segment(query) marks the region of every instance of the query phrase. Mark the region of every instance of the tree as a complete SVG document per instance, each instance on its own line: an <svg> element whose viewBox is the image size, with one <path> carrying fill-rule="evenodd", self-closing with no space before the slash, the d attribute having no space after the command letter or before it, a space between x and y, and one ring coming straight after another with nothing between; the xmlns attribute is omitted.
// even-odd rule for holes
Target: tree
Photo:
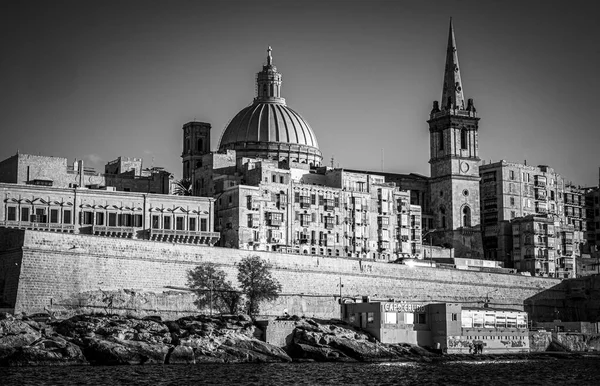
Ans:
<svg viewBox="0 0 600 386"><path fill-rule="evenodd" d="M222 270L217 268L215 264L211 263L202 263L192 270L188 271L188 286L198 297L193 303L200 309L210 308L210 310L215 309L220 313L236 314L241 300L241 295L238 291L234 289L230 281L226 281L226 273Z"/></svg>
<svg viewBox="0 0 600 386"><path fill-rule="evenodd" d="M281 290L281 285L272 275L270 270L271 266L265 261L258 256L254 255L243 259L237 264L238 270L238 280L240 284L241 291L246 297L246 311L251 316L257 315L259 311L259 303L266 300L271 301L277 299Z"/></svg>
<svg viewBox="0 0 600 386"><path fill-rule="evenodd" d="M192 196L193 189L191 179L187 178L182 178L184 179L177 180L173 182L173 195L186 196Z"/></svg>

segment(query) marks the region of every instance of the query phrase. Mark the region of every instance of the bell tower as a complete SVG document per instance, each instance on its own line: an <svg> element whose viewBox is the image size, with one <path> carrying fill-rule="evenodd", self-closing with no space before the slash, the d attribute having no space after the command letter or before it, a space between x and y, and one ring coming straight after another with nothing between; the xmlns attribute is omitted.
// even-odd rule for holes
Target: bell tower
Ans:
<svg viewBox="0 0 600 386"><path fill-rule="evenodd" d="M431 207L434 214L434 239L437 244L452 245L455 249L456 256L478 257L482 255L480 225L479 170L478 127L479 118L472 99L468 99L465 103L453 25L451 18L449 29L447 52L441 101L434 101L428 122L430 135L430 197Z"/></svg>
<svg viewBox="0 0 600 386"><path fill-rule="evenodd" d="M193 171L202 165L202 156L206 154L210 153L210 135L211 127L210 123L192 121L187 123L183 127L183 151L181 156L183 164L183 179L193 179Z"/></svg>

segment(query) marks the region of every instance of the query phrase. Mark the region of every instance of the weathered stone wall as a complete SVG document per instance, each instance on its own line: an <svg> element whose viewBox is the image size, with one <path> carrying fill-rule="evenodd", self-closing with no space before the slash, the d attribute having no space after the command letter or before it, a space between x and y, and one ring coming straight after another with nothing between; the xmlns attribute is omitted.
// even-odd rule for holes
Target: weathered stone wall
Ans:
<svg viewBox="0 0 600 386"><path fill-rule="evenodd" d="M90 291L127 289L159 292L186 287L186 273L201 261L216 262L228 275L230 280L236 282L236 263L252 253L261 257L273 265L274 276L282 283L283 293L278 300L263 307L264 314L281 315L286 308L290 314L323 317L336 317L339 312L340 277L343 285L342 297L357 297L368 295L376 299L394 298L414 302L459 302L469 305L481 305L486 296L491 299L491 305L523 309L523 300L536 296L539 302L543 299L562 299L563 293L552 288L560 282L556 279L527 277L515 275L408 266L356 259L287 254L151 242L147 241L33 231L12 231L0 228L0 238L23 237L22 259L15 311L38 312L51 305L78 303L82 294ZM191 301L194 297L177 297L178 301L168 301L150 306L153 312L172 311L188 312L194 309Z"/></svg>

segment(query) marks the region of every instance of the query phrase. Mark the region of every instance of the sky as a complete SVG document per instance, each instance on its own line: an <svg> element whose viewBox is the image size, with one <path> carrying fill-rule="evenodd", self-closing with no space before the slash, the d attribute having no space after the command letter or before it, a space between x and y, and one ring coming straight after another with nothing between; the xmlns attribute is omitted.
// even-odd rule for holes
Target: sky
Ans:
<svg viewBox="0 0 600 386"><path fill-rule="evenodd" d="M326 163L346 168L429 175L429 135L427 121L433 102L441 97L449 18L453 18L465 98L473 98L479 115L480 156L485 162L503 160L550 166L576 185L597 186L600 163L600 131L597 124L600 84L600 25L597 21L598 7L591 1L279 1L6 1L0 3L0 160L18 152L65 157L71 162L77 158L101 171L105 163L120 156L142 157L145 167L162 166L181 178L182 124L194 120L212 123L212 148L216 151L221 133L238 111L253 102L255 76L266 60L266 47L272 46L274 63L283 76L282 93L288 105L303 116L315 132Z"/></svg>

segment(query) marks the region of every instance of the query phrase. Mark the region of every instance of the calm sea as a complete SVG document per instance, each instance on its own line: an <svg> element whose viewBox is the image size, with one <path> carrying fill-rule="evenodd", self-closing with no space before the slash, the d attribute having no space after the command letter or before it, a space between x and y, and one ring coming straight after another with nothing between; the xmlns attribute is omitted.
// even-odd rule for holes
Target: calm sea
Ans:
<svg viewBox="0 0 600 386"><path fill-rule="evenodd" d="M224 384L229 385L329 385L413 385L424 384L447 385L600 385L600 358L558 359L550 358L540 360L461 361L437 363L308 363L286 364L224 364L98 367L58 367L6 368L0 369L0 385L206 385Z"/></svg>

